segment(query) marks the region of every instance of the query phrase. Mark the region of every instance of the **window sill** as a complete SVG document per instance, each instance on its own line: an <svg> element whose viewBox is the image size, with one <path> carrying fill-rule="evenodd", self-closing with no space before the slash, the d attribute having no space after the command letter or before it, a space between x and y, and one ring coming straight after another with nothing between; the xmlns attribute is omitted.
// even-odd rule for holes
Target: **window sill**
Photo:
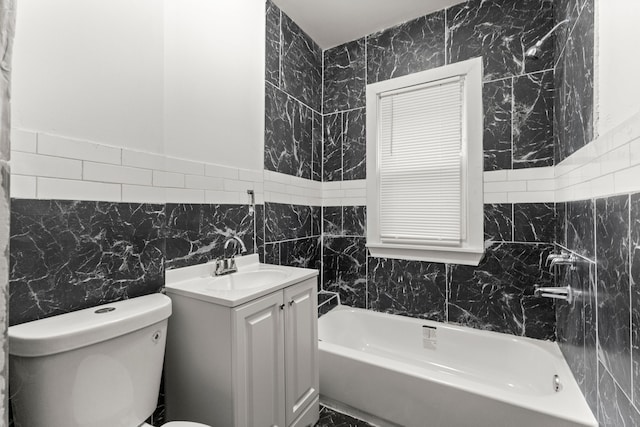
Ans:
<svg viewBox="0 0 640 427"><path fill-rule="evenodd" d="M409 245L399 245L372 243L368 243L367 247L373 257L399 259L464 265L477 266L481 260L484 254L484 248L457 248L435 247L429 247Z"/></svg>

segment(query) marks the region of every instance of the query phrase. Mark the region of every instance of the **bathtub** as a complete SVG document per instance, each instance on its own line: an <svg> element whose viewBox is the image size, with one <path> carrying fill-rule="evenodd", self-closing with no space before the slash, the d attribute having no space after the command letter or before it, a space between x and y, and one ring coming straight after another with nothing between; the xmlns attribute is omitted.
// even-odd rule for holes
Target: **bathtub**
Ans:
<svg viewBox="0 0 640 427"><path fill-rule="evenodd" d="M409 318L342 306L338 306L319 319L320 386L321 402L383 426L430 427L521 427L598 426L597 422L584 399L556 343L541 341L435 322Z"/></svg>

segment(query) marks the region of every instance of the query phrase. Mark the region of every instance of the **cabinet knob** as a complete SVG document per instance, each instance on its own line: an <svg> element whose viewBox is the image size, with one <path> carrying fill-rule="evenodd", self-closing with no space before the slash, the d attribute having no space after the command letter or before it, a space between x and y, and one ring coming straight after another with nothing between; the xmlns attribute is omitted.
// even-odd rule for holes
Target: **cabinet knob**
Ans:
<svg viewBox="0 0 640 427"><path fill-rule="evenodd" d="M282 310L285 308L285 304L282 304L279 306L281 311Z"/></svg>
<svg viewBox="0 0 640 427"><path fill-rule="evenodd" d="M289 301L289 306L292 306L295 302L293 299Z"/></svg>

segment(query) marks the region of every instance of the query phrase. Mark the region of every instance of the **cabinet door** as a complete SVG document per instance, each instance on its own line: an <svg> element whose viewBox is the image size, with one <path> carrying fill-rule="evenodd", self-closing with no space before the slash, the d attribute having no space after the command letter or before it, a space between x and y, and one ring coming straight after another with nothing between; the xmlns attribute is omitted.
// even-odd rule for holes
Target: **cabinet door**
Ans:
<svg viewBox="0 0 640 427"><path fill-rule="evenodd" d="M284 356L284 309L282 292L277 292L235 309L236 339L235 375L236 389L235 409L236 415L236 427L285 427Z"/></svg>
<svg viewBox="0 0 640 427"><path fill-rule="evenodd" d="M317 314L317 303L316 280L312 279L284 289L284 301L286 306L285 315L286 404L286 420L288 425L294 422L318 394L319 386L318 355Z"/></svg>

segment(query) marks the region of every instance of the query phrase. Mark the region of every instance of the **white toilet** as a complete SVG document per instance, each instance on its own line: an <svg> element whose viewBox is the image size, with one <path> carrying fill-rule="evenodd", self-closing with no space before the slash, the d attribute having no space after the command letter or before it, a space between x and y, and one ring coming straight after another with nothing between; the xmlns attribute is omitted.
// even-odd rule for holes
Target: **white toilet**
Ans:
<svg viewBox="0 0 640 427"><path fill-rule="evenodd" d="M156 408L163 363L168 318L171 313L171 300L163 294L153 294L9 327L10 383L16 425L26 427L128 427L149 426L145 422ZM208 427L198 423L176 421L167 423L163 427Z"/></svg>

